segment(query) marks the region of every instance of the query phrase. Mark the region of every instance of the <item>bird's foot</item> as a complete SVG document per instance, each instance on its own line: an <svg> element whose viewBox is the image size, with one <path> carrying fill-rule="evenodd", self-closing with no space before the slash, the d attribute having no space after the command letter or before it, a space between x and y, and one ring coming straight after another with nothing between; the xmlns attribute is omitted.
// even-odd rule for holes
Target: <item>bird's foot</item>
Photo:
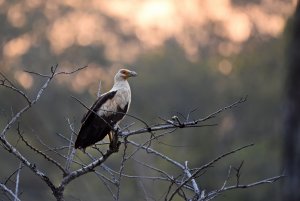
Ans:
<svg viewBox="0 0 300 201"><path fill-rule="evenodd" d="M121 129L119 125L116 125L114 128L114 133L117 134L119 133Z"/></svg>
<svg viewBox="0 0 300 201"><path fill-rule="evenodd" d="M109 146L109 149L113 152L118 152L119 150L119 146L120 148L121 142L119 141L112 141Z"/></svg>

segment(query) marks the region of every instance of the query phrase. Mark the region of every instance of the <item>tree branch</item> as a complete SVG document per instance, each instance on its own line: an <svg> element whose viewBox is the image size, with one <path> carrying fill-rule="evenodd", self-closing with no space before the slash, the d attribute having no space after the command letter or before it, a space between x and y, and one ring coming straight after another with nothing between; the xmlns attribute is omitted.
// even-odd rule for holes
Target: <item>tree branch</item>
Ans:
<svg viewBox="0 0 300 201"><path fill-rule="evenodd" d="M63 179L59 187L59 188L63 188L69 183L76 178L87 173L94 171L94 168L98 166L104 162L109 156L115 152L114 150L109 149L102 157L83 167L77 170L72 172L65 177Z"/></svg>
<svg viewBox="0 0 300 201"><path fill-rule="evenodd" d="M201 192L194 178L192 178L190 177L192 177L192 174L191 174L189 169L187 165L188 163L188 161L185 161L185 169L184 171L188 178L190 178L191 178L191 181L193 186L195 195L196 195L197 199L200 197Z"/></svg>
<svg viewBox="0 0 300 201"><path fill-rule="evenodd" d="M154 181L158 180L169 182L169 187L165 199L172 200L176 194L186 200L199 200L204 201L213 199L225 191L240 188L248 188L266 183L271 183L284 176L282 175L243 185L240 184L240 172L243 162L236 170L236 185L232 186L226 186L231 172L231 168L229 169L227 178L220 189L212 191L205 195L205 191L200 189L199 185L195 179L205 173L213 164L227 156L253 145L253 143L230 151L219 156L213 160L198 168L190 169L187 161L181 163L151 148L153 140L157 140L160 143L165 144L157 139L175 131L179 128L189 128L210 126L214 126L217 124L202 124L208 120L214 118L219 114L229 109L236 107L247 100L247 97L241 99L210 114L205 117L194 120L190 120L191 113L196 112L198 108L191 110L185 118L181 113L168 119L161 118L162 122L156 124L150 125L142 119L130 114L124 114L144 124L144 127L133 130L128 129L132 124L125 128L120 130L111 129L115 131L113 143L111 143L108 150L104 153L96 146L92 147L98 151L96 158L90 153L85 153L89 159L89 163L75 155L74 142L75 135L74 126L67 118L71 133L70 138L58 133L59 136L65 140L65 145L58 148L53 148L40 141L48 150L53 152L65 160L65 167L49 156L45 153L32 146L23 136L18 125L17 131L25 145L36 153L41 155L61 170L63 174L63 177L57 188L53 183L48 176L37 167L34 163L30 161L6 139L7 132L20 118L29 109L38 102L44 91L49 85L53 78L59 75L68 75L86 68L87 66L78 68L69 72L57 72L58 65L51 67L51 73L47 75L28 71L27 72L47 79L37 92L34 99L30 100L26 93L16 87L1 73L0 85L18 93L23 96L27 103L24 107L15 114L11 118L0 133L0 141L3 147L18 159L36 175L47 184L58 201L64 200L64 191L67 185L77 178L90 172L94 172L102 182L115 200L120 200L121 182L122 178L148 179ZM168 172L156 167L135 159L133 156L141 150L143 150L173 165L181 170L178 176L173 176ZM130 159L139 164L154 171L159 176L148 176L130 175L125 173L125 166ZM113 153L118 152L120 144L117 137L123 137L124 148L119 170L115 171L103 164ZM6 187L5 184L0 183L0 187L17 201L18 201L20 167L16 176L15 193ZM145 142L140 144L128 139L128 137L149 132L152 136ZM72 171L71 167L72 163L81 165L81 168ZM74 97L73 98L88 110L92 112L87 106L78 99ZM131 153L127 154L129 144L135 148ZM101 82L100 80L97 96L101 96ZM164 131L154 136L154 131ZM142 185L146 198L148 198L146 190ZM190 193L193 193L193 198L189 199ZM96 167L103 169L96 171ZM73 157L77 157L75 161ZM111 189L115 187L118 189ZM105 173L100 172L101 170Z"/></svg>
<svg viewBox="0 0 300 201"><path fill-rule="evenodd" d="M13 193L10 189L6 187L7 186L1 183L0 184L0 188L14 198L14 200L19 201L20 201L20 200L17 195Z"/></svg>
<svg viewBox="0 0 300 201"><path fill-rule="evenodd" d="M212 199L218 196L222 193L226 191L235 190L233 189L238 189L243 188L241 189L249 188L265 184L269 184L275 182L280 179L286 176L284 175L279 175L274 177L268 178L255 182L247 184L242 184L244 185L238 184L240 185L234 185L226 187L222 187L221 189L214 191L211 192L206 195L201 201L207 201Z"/></svg>
<svg viewBox="0 0 300 201"><path fill-rule="evenodd" d="M24 97L28 104L31 104L31 100L30 99L26 94L26 93L19 89L15 86L13 84L4 74L0 72L0 74L3 78L3 80L0 80L0 86L3 86L18 93L22 96ZM6 84L7 81L10 84Z"/></svg>
<svg viewBox="0 0 300 201"><path fill-rule="evenodd" d="M179 186L177 187L175 191L173 191L173 192L168 200L172 200L175 195L176 194L177 194L182 187L192 179L196 177L201 171L207 168L212 166L215 163L221 159L227 156L237 152L241 150L249 147L254 145L255 144L250 144L245 146L244 146L231 151L221 155L208 163L204 165L199 168L195 169L197 170Z"/></svg>
<svg viewBox="0 0 300 201"><path fill-rule="evenodd" d="M42 77L46 77L47 79L37 93L35 97L36 98L29 102L29 98L21 92L19 92L19 93L25 97L28 103L28 104L16 113L9 121L5 126L1 132L0 136L0 140L4 148L17 158L36 175L49 186L56 198L60 197L59 192L53 183L46 174L41 171L36 165L37 164L32 163L12 145L10 144L6 138L6 133L19 118L36 103L38 102L44 91L48 86L54 77L61 74L70 74L78 71L84 68L86 68L86 66L75 70L70 72L56 72L58 67L58 65L51 67L51 72L48 76L41 75ZM9 82L11 85L10 89L18 92L18 90ZM0 82L3 85L5 81ZM33 74L38 74L39 76L38 72ZM7 80L3 75L1 76L3 77ZM3 86L7 87L6 85ZM31 148L33 148L32 145ZM46 158L49 159L49 157ZM27 145L28 147L28 142Z"/></svg>

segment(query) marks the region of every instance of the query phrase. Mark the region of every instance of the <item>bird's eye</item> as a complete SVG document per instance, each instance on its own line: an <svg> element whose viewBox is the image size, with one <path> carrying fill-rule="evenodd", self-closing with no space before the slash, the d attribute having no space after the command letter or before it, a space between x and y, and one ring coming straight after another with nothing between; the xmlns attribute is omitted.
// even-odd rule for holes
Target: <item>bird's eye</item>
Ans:
<svg viewBox="0 0 300 201"><path fill-rule="evenodd" d="M123 70L122 69L121 74L126 74L126 72L127 71Z"/></svg>

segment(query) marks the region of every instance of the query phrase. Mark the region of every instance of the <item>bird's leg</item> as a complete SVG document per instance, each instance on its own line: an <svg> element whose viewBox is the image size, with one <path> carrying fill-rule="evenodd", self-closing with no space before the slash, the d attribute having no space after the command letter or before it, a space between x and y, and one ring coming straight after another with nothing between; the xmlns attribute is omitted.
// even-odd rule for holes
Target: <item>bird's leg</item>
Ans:
<svg viewBox="0 0 300 201"><path fill-rule="evenodd" d="M117 134L119 129L118 124L117 124L113 127L112 131L109 132L110 148L112 145L114 140L114 136L116 132Z"/></svg>
<svg viewBox="0 0 300 201"><path fill-rule="evenodd" d="M113 131L109 132L108 137L109 135L109 139L111 145L112 144L113 136L113 132L111 132Z"/></svg>
<svg viewBox="0 0 300 201"><path fill-rule="evenodd" d="M115 125L114 129L109 134L110 144L109 148L115 152L118 152L119 147L121 143L118 140L118 134L120 127L117 125Z"/></svg>

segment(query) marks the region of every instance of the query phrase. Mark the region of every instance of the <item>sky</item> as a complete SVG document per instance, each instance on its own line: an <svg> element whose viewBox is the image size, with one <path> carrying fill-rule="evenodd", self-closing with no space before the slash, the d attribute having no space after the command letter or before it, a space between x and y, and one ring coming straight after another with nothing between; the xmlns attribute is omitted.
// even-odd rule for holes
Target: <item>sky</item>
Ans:
<svg viewBox="0 0 300 201"><path fill-rule="evenodd" d="M99 62L92 62L83 77L78 77L74 79L60 82L66 83L73 89L79 92L85 89L90 85L89 81L93 78L105 80L108 75L112 76L119 67L112 64L132 63L143 53L163 47L168 40L175 40L184 51L186 57L191 61L200 61L202 53L208 49L214 49L215 53L225 58L218 63L218 70L224 74L230 74L233 65L226 58L240 53L243 49L243 45L251 40L266 40L279 37L284 30L287 19L292 15L296 5L296 0L262 0L258 1L228 0L190 0L186 1L176 0L115 0L111 1L101 0L95 0L87 2L83 0L55 0L51 1L31 0L13 2L5 0L0 0L0 14L5 16L4 26L8 31L2 34L1 45L1 71L8 71L14 68L14 77L24 89L30 89L34 84L34 80L31 75L23 72L24 64L22 58L32 54L33 49L44 47L51 56L57 59L62 66L70 66L72 61L64 56L73 48L93 48L105 57L110 63L108 67ZM43 56L36 55L38 59Z"/></svg>

